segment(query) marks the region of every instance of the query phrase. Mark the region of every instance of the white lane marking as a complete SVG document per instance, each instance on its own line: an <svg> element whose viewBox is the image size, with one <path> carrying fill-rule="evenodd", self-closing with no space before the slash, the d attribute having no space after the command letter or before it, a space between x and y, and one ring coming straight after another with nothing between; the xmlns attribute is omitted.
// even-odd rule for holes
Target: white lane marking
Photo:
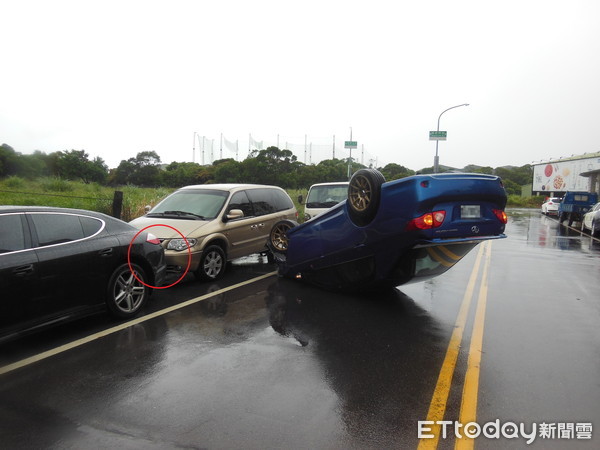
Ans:
<svg viewBox="0 0 600 450"><path fill-rule="evenodd" d="M107 329L69 343L16 362L2 367L0 367L0 375L4 374L56 355L125 329L129 327L191 305L215 296L264 279L268 278L277 274L277 272L272 272L216 291L152 313Z"/></svg>

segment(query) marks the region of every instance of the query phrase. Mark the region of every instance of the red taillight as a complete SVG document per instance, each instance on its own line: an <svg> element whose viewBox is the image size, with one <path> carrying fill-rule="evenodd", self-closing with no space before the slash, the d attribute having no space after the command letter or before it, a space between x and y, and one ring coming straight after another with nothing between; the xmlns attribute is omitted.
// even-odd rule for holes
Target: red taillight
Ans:
<svg viewBox="0 0 600 450"><path fill-rule="evenodd" d="M505 224L507 223L507 217L506 213L502 210L500 210L494 209L493 212L500 221Z"/></svg>
<svg viewBox="0 0 600 450"><path fill-rule="evenodd" d="M431 213L427 213L410 221L407 226L407 230L422 229L427 229L436 228L442 225L445 218L445 211L436 211Z"/></svg>
<svg viewBox="0 0 600 450"><path fill-rule="evenodd" d="M157 237L150 233L149 232L146 238L146 242L156 245L160 245L160 241Z"/></svg>

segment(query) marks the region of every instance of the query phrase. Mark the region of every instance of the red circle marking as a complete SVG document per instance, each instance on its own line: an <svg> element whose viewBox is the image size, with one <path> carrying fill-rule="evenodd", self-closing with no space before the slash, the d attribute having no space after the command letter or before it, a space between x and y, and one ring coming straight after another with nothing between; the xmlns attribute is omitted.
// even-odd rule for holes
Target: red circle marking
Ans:
<svg viewBox="0 0 600 450"><path fill-rule="evenodd" d="M166 289L171 287L179 283L187 274L189 270L191 265L191 261L192 257L190 245L185 237L180 231L173 227L165 224L153 224L155 225L150 225L140 230L134 237L131 241L128 248L127 256L127 260L128 266L135 279L143 285L152 289ZM188 252L188 261L186 269L179 279L173 283L167 286L158 287L150 285L139 279L135 273L131 265L130 252L131 254L131 248L134 242L141 233L148 229L153 227L166 227L171 229L178 233L186 243Z"/></svg>

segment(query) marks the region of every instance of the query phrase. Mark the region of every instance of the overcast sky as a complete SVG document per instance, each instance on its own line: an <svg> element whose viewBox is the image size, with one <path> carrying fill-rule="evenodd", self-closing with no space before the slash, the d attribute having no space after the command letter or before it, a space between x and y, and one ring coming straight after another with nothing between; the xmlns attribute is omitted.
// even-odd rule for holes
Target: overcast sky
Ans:
<svg viewBox="0 0 600 450"><path fill-rule="evenodd" d="M376 159L379 166L394 162L415 170L433 165L435 142L429 140L429 130L436 130L439 113L463 102L471 105L450 110L441 117L440 129L448 131L448 140L439 144L440 164L461 167L472 164L496 167L600 151L596 133L600 119L600 4L597 0L419 1L298 1L228 0L164 1L140 0L64 1L0 0L0 140L22 153L85 150L92 157L101 156L111 168L142 151L155 150L164 162L193 160L192 149L196 145L196 162L201 162L200 146L214 139L217 159L221 132L228 141L239 143L240 158L247 156L249 135L270 145L290 143L300 160L304 161L304 142L313 143L312 163L329 156L335 135L337 157L347 157L343 142L352 136L367 159ZM222 157L236 157L227 148Z"/></svg>

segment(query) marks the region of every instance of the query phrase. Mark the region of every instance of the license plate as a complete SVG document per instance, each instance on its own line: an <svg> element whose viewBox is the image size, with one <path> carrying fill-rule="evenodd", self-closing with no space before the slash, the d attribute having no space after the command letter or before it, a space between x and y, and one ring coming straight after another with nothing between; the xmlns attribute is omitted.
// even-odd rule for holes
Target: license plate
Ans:
<svg viewBox="0 0 600 450"><path fill-rule="evenodd" d="M479 218L481 217L480 206L481 205L461 205L461 218L464 219L472 219Z"/></svg>

